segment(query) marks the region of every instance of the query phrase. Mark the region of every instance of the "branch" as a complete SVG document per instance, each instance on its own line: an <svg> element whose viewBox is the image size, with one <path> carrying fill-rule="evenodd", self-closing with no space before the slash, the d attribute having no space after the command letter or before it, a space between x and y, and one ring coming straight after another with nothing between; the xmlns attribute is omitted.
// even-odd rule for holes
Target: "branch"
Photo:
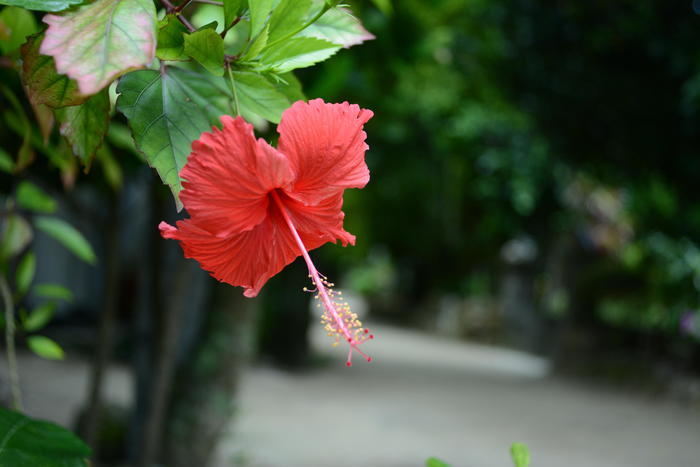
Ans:
<svg viewBox="0 0 700 467"><path fill-rule="evenodd" d="M12 405L15 410L22 411L22 403L15 350L15 334L14 307L10 290L4 276L0 274L0 291L2 295L5 309L5 335L9 377L12 399Z"/></svg>
<svg viewBox="0 0 700 467"><path fill-rule="evenodd" d="M231 23L231 24L226 27L220 34L222 38L224 38L227 32L236 25L240 21L242 17L241 16L237 16Z"/></svg>
<svg viewBox="0 0 700 467"><path fill-rule="evenodd" d="M180 14L180 10L185 7L186 7L190 0L186 0L181 6L176 6L169 0L159 0L165 6L167 14L175 14L177 18L191 33L197 30L187 19Z"/></svg>

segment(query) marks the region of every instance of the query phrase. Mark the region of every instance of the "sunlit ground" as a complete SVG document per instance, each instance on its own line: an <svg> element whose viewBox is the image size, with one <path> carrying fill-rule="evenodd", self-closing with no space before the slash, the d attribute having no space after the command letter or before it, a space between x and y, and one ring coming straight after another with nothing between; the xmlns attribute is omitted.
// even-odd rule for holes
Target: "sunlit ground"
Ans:
<svg viewBox="0 0 700 467"><path fill-rule="evenodd" d="M463 343L384 326L371 326L378 338L365 346L375 359L370 365L358 359L352 368L345 368L343 350L331 348L327 337L316 327L311 340L320 355L318 368L298 374L255 365L246 372L239 398L239 411L230 433L219 448L217 466L323 467L328 466L421 466L430 455L440 457L456 467L509 467L508 446L515 441L527 442L532 452L533 467L695 467L700 436L700 410L691 411L681 404L550 377L545 361L519 352ZM87 361L71 356L64 362L48 362L24 353L20 361L27 413L69 425L86 395ZM111 370L106 388L108 400L126 407L131 396L131 378L123 368Z"/></svg>
<svg viewBox="0 0 700 467"><path fill-rule="evenodd" d="M249 369L240 396L240 411L228 441L222 445L218 465L280 466L420 466L430 455L439 457L455 466L491 467L511 465L507 449L513 441L525 442L531 449L534 467L561 467L694 466L697 459L697 443L700 438L700 411L692 412L678 404L659 401L637 394L627 394L547 377L547 365L543 360L518 352L458 342L384 326L373 326L377 340L365 346L375 359L370 365L358 359L352 369L344 366L344 352L330 347L326 336L320 331L313 334L314 348L333 361L327 366L298 375L260 366Z"/></svg>

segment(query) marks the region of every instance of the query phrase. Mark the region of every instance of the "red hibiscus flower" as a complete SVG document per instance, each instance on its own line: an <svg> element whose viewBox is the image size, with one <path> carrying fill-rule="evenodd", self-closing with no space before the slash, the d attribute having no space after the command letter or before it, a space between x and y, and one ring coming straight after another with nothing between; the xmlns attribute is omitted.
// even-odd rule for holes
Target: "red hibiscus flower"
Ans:
<svg viewBox="0 0 700 467"><path fill-rule="evenodd" d="M193 258L217 280L244 287L244 296L255 297L268 280L301 255L306 262L316 295L323 306L322 322L329 335L349 343L347 366L351 365L352 351L357 351L370 360L357 346L372 337L329 281L315 269L308 252L328 242L355 243L355 237L343 229L342 195L346 188L363 188L369 180L369 171L363 158L367 147L363 126L374 114L370 111L348 103L330 104L317 99L307 103L300 101L284 112L278 131L280 136L277 150L262 139L255 140L252 126L239 117L222 116L223 129L202 134L192 145L192 152L180 174L184 181L180 199L191 217L177 222L177 228L163 222L159 226L163 237L179 240L186 257Z"/></svg>

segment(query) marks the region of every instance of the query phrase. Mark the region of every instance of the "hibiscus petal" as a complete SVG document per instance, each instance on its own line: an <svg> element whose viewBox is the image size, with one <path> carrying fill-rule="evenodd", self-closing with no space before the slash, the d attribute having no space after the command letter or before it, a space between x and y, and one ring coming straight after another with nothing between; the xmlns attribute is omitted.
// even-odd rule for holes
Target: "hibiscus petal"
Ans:
<svg viewBox="0 0 700 467"><path fill-rule="evenodd" d="M355 237L343 229L343 220L345 215L341 209L343 202L342 192L338 192L314 205L307 205L283 194L279 196L308 251L312 250L328 242L336 243L336 239L340 240L343 246L355 245Z"/></svg>
<svg viewBox="0 0 700 467"><path fill-rule="evenodd" d="M255 297L265 283L299 255L299 251L293 238L278 210L273 208L269 216L251 230L226 237L219 237L203 229L189 219L177 221L177 229L162 221L159 227L164 238L179 240L185 256L194 259L217 280L245 288L244 296Z"/></svg>
<svg viewBox="0 0 700 467"><path fill-rule="evenodd" d="M366 134L363 130L363 125L372 117L373 113L354 104L328 104L319 98L306 103L301 101L297 102L283 113L278 129L280 135L278 147L280 152L288 157L297 174L297 178L289 195L307 204L315 204L346 188L363 188L369 180L369 171L364 160L365 152L368 148L365 142Z"/></svg>
<svg viewBox="0 0 700 467"><path fill-rule="evenodd" d="M199 139L193 142L191 153L181 175L184 180L180 198L192 218L200 228L221 237L250 230L262 222L266 215L269 190L288 186L296 177L288 159L261 139L255 140L252 126L239 117L235 119L228 116L222 116L223 130L214 129L211 133L203 133Z"/></svg>
<svg viewBox="0 0 700 467"><path fill-rule="evenodd" d="M202 267L218 280L247 289L243 293L248 297L254 297L268 280L302 254L279 208L274 202L270 200L265 218L250 230L226 236L216 235L203 228L192 218L178 221L176 228L162 221L159 227L163 238L179 240L186 257L196 259ZM335 195L313 206L307 206L280 193L281 200L307 249L312 250L328 242L335 242L337 238L345 245L355 243L355 237L343 229L342 195Z"/></svg>

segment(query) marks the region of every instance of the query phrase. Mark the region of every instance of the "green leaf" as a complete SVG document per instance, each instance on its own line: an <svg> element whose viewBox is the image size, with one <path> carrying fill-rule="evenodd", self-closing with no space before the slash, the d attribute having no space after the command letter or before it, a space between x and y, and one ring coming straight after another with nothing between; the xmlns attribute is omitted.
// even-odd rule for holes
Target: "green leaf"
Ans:
<svg viewBox="0 0 700 467"><path fill-rule="evenodd" d="M65 354L61 346L51 339L40 335L35 335L27 338L27 343L30 349L37 355L43 358L51 360L61 360L64 358Z"/></svg>
<svg viewBox="0 0 700 467"><path fill-rule="evenodd" d="M109 84L117 77L133 69L149 65L155 56L156 40L155 28L156 20L154 3L150 0L97 0L61 16L51 14L44 16L43 21L49 25L40 49L41 54L50 55L55 59L57 71L76 80L81 93L89 95L94 94Z"/></svg>
<svg viewBox="0 0 700 467"><path fill-rule="evenodd" d="M34 221L36 228L42 231L59 242L66 248L82 260L93 265L96 261L96 256L91 246L82 234L76 229L65 221L53 217L39 216Z"/></svg>
<svg viewBox="0 0 700 467"><path fill-rule="evenodd" d="M528 449L525 444L516 442L511 445L510 451L512 459L514 463L515 467L529 467L530 463L530 454Z"/></svg>
<svg viewBox="0 0 700 467"><path fill-rule="evenodd" d="M64 10L74 5L82 4L84 0L0 0L0 5L7 5L21 7L30 10L34 10L56 12Z"/></svg>
<svg viewBox="0 0 700 467"><path fill-rule="evenodd" d="M223 5L225 21L225 27L228 27L235 19L241 15L248 5L248 0L223 0L224 5ZM254 2L257 0L253 0Z"/></svg>
<svg viewBox="0 0 700 467"><path fill-rule="evenodd" d="M45 298L59 300L63 300L69 302L73 300L73 296L71 291L64 287L60 285L56 284L38 284L33 287L33 293L38 296Z"/></svg>
<svg viewBox="0 0 700 467"><path fill-rule="evenodd" d="M31 211L43 213L53 213L56 208L56 203L54 199L34 184L28 181L22 181L18 186L15 197L18 205L23 208Z"/></svg>
<svg viewBox="0 0 700 467"><path fill-rule="evenodd" d="M435 457L431 457L426 460L426 467L450 467L450 464L447 463Z"/></svg>
<svg viewBox="0 0 700 467"><path fill-rule="evenodd" d="M325 40L332 43L347 48L375 38L375 36L368 32L357 18L353 16L349 10L342 8L333 8L326 12L314 23L299 33L299 36L308 37L312 37Z"/></svg>
<svg viewBox="0 0 700 467"><path fill-rule="evenodd" d="M284 41L278 45L262 52L259 57L260 63L257 67L261 70L269 70L279 73L283 73L298 68L307 67L328 58L337 52L341 47L324 40L308 37L299 37Z"/></svg>
<svg viewBox="0 0 700 467"><path fill-rule="evenodd" d="M72 105L77 105L85 101L87 97L80 94L77 83L66 76L59 74L56 70L55 63L52 57L40 54L39 50L44 37L43 33L30 37L21 49L23 58L22 73L22 80L26 87L29 98L36 104L44 104L54 108Z"/></svg>
<svg viewBox="0 0 700 467"><path fill-rule="evenodd" d="M280 75L274 75L278 78L273 82L278 92L284 94L291 104L299 100L306 100L306 97L303 92L301 83L292 72L290 72Z"/></svg>
<svg viewBox="0 0 700 467"><path fill-rule="evenodd" d="M78 156L85 167L89 169L93 157L103 141L108 130L110 115L110 104L108 91L106 89L89 98L86 102L80 105L56 109L55 114L57 119L60 124L59 128L60 132L66 139L71 146L73 153Z"/></svg>
<svg viewBox="0 0 700 467"><path fill-rule="evenodd" d="M4 261L18 254L28 245L31 240L33 235L31 227L25 219L17 215L0 216L0 261Z"/></svg>
<svg viewBox="0 0 700 467"><path fill-rule="evenodd" d="M12 173L14 169L15 164L12 158L4 149L0 148L0 170L8 173Z"/></svg>
<svg viewBox="0 0 700 467"><path fill-rule="evenodd" d="M279 123L283 111L290 106L290 100L273 84L262 75L254 72L234 72L233 74L236 91L241 113L245 115L248 113L254 113L274 123Z"/></svg>
<svg viewBox="0 0 700 467"><path fill-rule="evenodd" d="M36 269L36 257L34 253L30 251L24 255L17 268L16 275L16 285L17 291L20 295L24 295L28 290L34 277Z"/></svg>
<svg viewBox="0 0 700 467"><path fill-rule="evenodd" d="M223 39L214 29L206 28L184 36L184 50L186 54L194 59L210 72L216 76L223 76L224 70L223 66L224 58L224 44Z"/></svg>
<svg viewBox="0 0 700 467"><path fill-rule="evenodd" d="M5 34L0 34L0 54L5 55L19 48L25 42L26 37L38 31L38 26L32 13L22 8L12 7L5 7L0 12L0 32L9 33L5 38Z"/></svg>
<svg viewBox="0 0 700 467"><path fill-rule="evenodd" d="M264 48L267 44L268 40L268 32L269 26L265 26L263 29L252 42L241 58L242 61L247 61L256 58L259 54Z"/></svg>
<svg viewBox="0 0 700 467"><path fill-rule="evenodd" d="M184 36L188 31L186 27L179 21L175 15L168 15L159 23L158 36L158 43L156 51L156 56L162 60L179 61L186 61L188 58L184 50Z"/></svg>
<svg viewBox="0 0 700 467"><path fill-rule="evenodd" d="M117 191L123 186L123 173L120 165L114 158L112 152L107 145L103 145L97 150L96 158L99 162L106 181L113 190Z"/></svg>
<svg viewBox="0 0 700 467"><path fill-rule="evenodd" d="M111 121L110 124L107 136L109 143L115 147L132 153L142 159L143 155L136 148L135 143L128 126L117 121Z"/></svg>
<svg viewBox="0 0 700 467"><path fill-rule="evenodd" d="M249 9L251 28L251 37L255 38L262 30L267 21L267 19L273 4L273 0L254 0L249 3Z"/></svg>
<svg viewBox="0 0 700 467"><path fill-rule="evenodd" d="M0 407L0 465L5 466L27 467L31 466L42 467L88 467L88 458L92 455L90 448L70 431L52 423L29 418L17 412Z"/></svg>
<svg viewBox="0 0 700 467"><path fill-rule="evenodd" d="M312 0L281 0L275 8L270 16L269 25L269 36L268 41L273 42L299 29L305 24L313 5Z"/></svg>
<svg viewBox="0 0 700 467"><path fill-rule="evenodd" d="M23 321L22 325L24 331L29 332L35 332L44 328L49 322L53 316L56 306L54 303L50 302L41 305L33 310Z"/></svg>
<svg viewBox="0 0 700 467"><path fill-rule="evenodd" d="M120 95L117 102L117 107L127 118L137 147L144 155L151 166L156 169L164 183L170 186L179 210L182 206L178 197L181 187L180 171L184 165L191 150L191 143L200 136L202 132L211 131L211 125L217 123L219 116L228 113L228 98L225 91L215 85L203 74L181 70L174 67L164 67L161 71L146 70L129 73L120 80L117 91Z"/></svg>

